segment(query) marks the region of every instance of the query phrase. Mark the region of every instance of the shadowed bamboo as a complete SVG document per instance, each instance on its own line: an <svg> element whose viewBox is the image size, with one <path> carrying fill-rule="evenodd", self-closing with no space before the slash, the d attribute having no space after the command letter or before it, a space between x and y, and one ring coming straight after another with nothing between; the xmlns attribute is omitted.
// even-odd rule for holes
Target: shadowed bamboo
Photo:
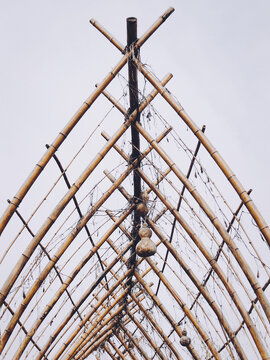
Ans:
<svg viewBox="0 0 270 360"><path fill-rule="evenodd" d="M0 234L2 233L14 212L21 202L26 194L49 161L55 152L59 147L84 114L90 107L100 94L103 89L108 85L127 62L128 58L133 54L134 49L138 48L144 44L145 42L158 28L171 14L174 10L173 8L169 8L138 40L131 51L127 52L119 62L98 86L96 90L92 93L90 97L85 100L83 104L69 122L60 133L43 156L19 190L13 198L0 220Z"/></svg>

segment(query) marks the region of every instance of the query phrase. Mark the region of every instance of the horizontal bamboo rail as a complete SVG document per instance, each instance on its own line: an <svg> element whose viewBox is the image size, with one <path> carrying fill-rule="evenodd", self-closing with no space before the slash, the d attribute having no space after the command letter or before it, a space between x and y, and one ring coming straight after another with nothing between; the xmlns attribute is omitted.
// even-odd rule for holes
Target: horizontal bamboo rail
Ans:
<svg viewBox="0 0 270 360"><path fill-rule="evenodd" d="M84 114L90 107L100 94L113 79L116 75L123 67L127 62L128 58L132 55L134 50L142 46L145 42L171 14L174 10L173 8L169 8L140 38L134 46L134 48L127 52L115 67L110 72L87 99L85 100L83 104L64 128L53 142L49 148L35 167L14 197L0 220L0 234L1 234L16 209L22 201L24 197L47 164L55 152L60 146Z"/></svg>
<svg viewBox="0 0 270 360"><path fill-rule="evenodd" d="M181 171L177 166L169 157L165 152L146 131L139 123L135 123L135 125L141 134L154 148L157 152L172 170L179 179L186 187L190 193L200 206L228 246L239 265L249 282L253 290L257 296L264 311L269 321L270 321L270 305L257 279L253 273L249 265L242 254L237 246L220 221L204 199L203 198L192 184Z"/></svg>

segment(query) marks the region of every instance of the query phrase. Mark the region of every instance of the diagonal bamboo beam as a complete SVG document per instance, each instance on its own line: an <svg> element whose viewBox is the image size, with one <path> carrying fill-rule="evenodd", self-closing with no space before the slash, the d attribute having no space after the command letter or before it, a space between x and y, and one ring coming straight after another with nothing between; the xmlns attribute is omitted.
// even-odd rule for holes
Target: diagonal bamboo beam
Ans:
<svg viewBox="0 0 270 360"><path fill-rule="evenodd" d="M104 346L103 347L108 354L111 358L111 359L116 360L120 360L116 358L111 351L108 346L104 344Z"/></svg>
<svg viewBox="0 0 270 360"><path fill-rule="evenodd" d="M66 172L63 167L58 157L54 153L53 157L58 167L69 190L71 187L71 185L68 179ZM80 217L81 219L83 216L77 200L75 195L74 194L73 201L75 206ZM94 243L87 225L85 225L85 230L88 237L92 245L93 247L94 245ZM99 253L97 252L96 254L102 270L104 271L103 263L102 262ZM49 146L50 145L46 144L46 147L49 148Z"/></svg>
<svg viewBox="0 0 270 360"><path fill-rule="evenodd" d="M182 300L179 295L173 288L172 286L166 278L161 272L161 271L157 269L156 265L151 261L149 257L146 260L155 272L157 276L161 279L162 283L164 284L176 301L193 325L213 355L216 360L221 360L220 356L214 345L209 337L198 322L195 317L189 309ZM120 223L119 228L126 233L128 233L127 229L121 224ZM140 173L142 176L142 172L140 169ZM143 179L144 181L144 177L142 177Z"/></svg>
<svg viewBox="0 0 270 360"><path fill-rule="evenodd" d="M179 116L183 119L187 126L191 129L194 134L201 142L206 149L224 174L235 190L255 221L268 244L270 247L270 229L268 225L251 198L232 170L209 140L199 127L198 127L171 94L160 82L138 59L134 59L135 64L137 65L138 69L147 79L160 93L164 98L171 106Z"/></svg>
<svg viewBox="0 0 270 360"><path fill-rule="evenodd" d="M68 352L67 357L63 358L66 360L84 358L91 354L93 350L93 346L95 347L96 342L95 338L96 334L99 338L99 331L102 330L101 335L108 330L103 328L109 323L109 327L115 327L117 323L117 317L122 315L121 314L125 308L125 304L121 304L123 298L125 294L122 292L121 296L116 299L97 320L82 336L80 340L74 345L72 349ZM111 313L110 317L103 321L104 318L115 305L119 304L118 309ZM136 305L132 304L132 309L134 309ZM137 293L141 294L142 290ZM131 303L131 299L127 302ZM82 356L79 354L82 353Z"/></svg>
<svg viewBox="0 0 270 360"><path fill-rule="evenodd" d="M130 296L135 303L144 314L145 316L155 329L156 331L159 335L164 341L168 347L175 355L177 359L182 360L182 358L177 350L158 324L151 315L144 307L135 294L131 293L130 292ZM119 253L118 249L113 245L115 244L111 243L111 247L113 248L116 253ZM118 276L111 270L111 272L113 276L116 280L118 280ZM123 257L122 259L124 263L127 263L127 259ZM137 262L136 266L138 267L139 263L142 259L142 258ZM111 213L111 218L113 218L113 216ZM149 270L151 270L151 267L149 267ZM143 276L145 274L142 274L142 278Z"/></svg>
<svg viewBox="0 0 270 360"><path fill-rule="evenodd" d="M35 181L49 161L55 152L60 146L84 114L91 106L101 93L108 85L127 62L129 57L133 54L133 51L143 45L145 42L171 14L174 10L173 8L169 8L140 38L132 50L128 51L113 69L104 79L93 92L84 102L83 104L64 128L53 142L49 148L35 167L14 197L0 220L0 235L12 216L15 210L19 205Z"/></svg>
<svg viewBox="0 0 270 360"><path fill-rule="evenodd" d="M200 147L201 144L200 139L198 142L191 161L190 164L189 168L187 172L186 178L189 179L190 175L194 165L196 157L197 157ZM177 206L177 212L180 209L182 201L186 187L187 186L183 185L181 193L179 197L179 198ZM176 218L174 218L170 235L169 242L172 242L173 237L176 224ZM168 257L169 251L168 248L165 255L165 259L161 271L164 272L166 265L166 264ZM156 295L158 294L161 281L159 280L156 291ZM202 131L205 132L205 126L203 126Z"/></svg>
<svg viewBox="0 0 270 360"><path fill-rule="evenodd" d="M156 295L150 290L152 292L149 292L149 286L146 286L146 284L142 278L140 274L139 276L137 270L135 270L134 274L139 282L141 283L151 298L153 298L155 302L162 311L168 320L170 321L171 325L176 331L178 335L182 336L182 333L179 327L180 326L175 326L175 322L173 319L165 309L161 303ZM189 345L188 348L194 359L199 359L192 345ZM125 234L127 236L131 238L131 235L124 226L120 224L119 227ZM116 253L119 253L119 250L115 247L113 247ZM111 216L112 220L116 220L115 216Z"/></svg>
<svg viewBox="0 0 270 360"><path fill-rule="evenodd" d="M124 355L113 342L109 337L108 342L116 352L118 355L122 360L126 360L125 356Z"/></svg>
<svg viewBox="0 0 270 360"><path fill-rule="evenodd" d="M160 199L168 208L171 213L175 216L180 224L184 229L205 257L220 279L223 283L233 301L246 324L255 343L262 357L263 358L267 359L268 355L267 351L256 329L255 325L252 321L236 291L232 286L227 280L226 276L220 267L210 253L201 242L197 235L193 231L189 225L169 202L144 174L141 171L140 173L143 179L152 189Z"/></svg>
<svg viewBox="0 0 270 360"><path fill-rule="evenodd" d="M136 118L137 108L129 117L123 125L119 129L110 140L97 155L77 181L71 188L66 195L58 205L53 212L48 218L31 242L11 273L7 280L4 284L0 292L0 306L1 308L2 302L5 298L22 270L23 269L32 253L35 249L38 244L52 225L68 202L71 200L82 183L91 173L99 163L113 145L127 129ZM154 99L158 93L155 88L142 102L139 107L139 112L142 112L149 103ZM162 80L162 84L166 84L171 78L171 73Z"/></svg>
<svg viewBox="0 0 270 360"><path fill-rule="evenodd" d="M128 312L128 315L140 331L143 335L146 340L148 341L151 346L156 352L160 358L160 359L165 360L167 359L161 350L158 346L153 340L147 332L139 321L133 316Z"/></svg>
<svg viewBox="0 0 270 360"><path fill-rule="evenodd" d="M115 335L122 345L124 347L125 351L126 352L128 353L132 360L138 360L135 356L132 350L132 349L129 348L126 343L125 339L120 333L118 334L116 333Z"/></svg>
<svg viewBox="0 0 270 360"><path fill-rule="evenodd" d="M152 189L165 205L172 213L177 219L183 227L188 233L192 240L197 239L198 244L195 242L197 246L204 255L221 280L225 286L229 294L234 302L247 326L260 353L264 356L267 354L266 350L264 346L259 337L255 327L251 319L245 309L241 301L232 286L227 280L221 269L217 264L217 260L212 258L210 254L200 242L199 240L189 227L189 226L181 216L177 210L173 208L163 195L159 191L144 174L140 169L140 173L143 179ZM235 345L238 352L244 356L243 352L236 339L236 343ZM232 332L227 325L225 328L230 338L233 336ZM125 155L121 149L115 145L114 148L121 154ZM222 314L220 315L217 311L216 315L218 315L219 319L222 319ZM201 285L199 289L203 288ZM126 195L123 193L124 197ZM197 245L200 244L200 246Z"/></svg>
<svg viewBox="0 0 270 360"><path fill-rule="evenodd" d="M134 345L138 350L141 355L143 356L145 360L150 360L150 359L146 353L140 345L136 338L132 335L128 329L120 323L119 325L123 332L127 335L129 339Z"/></svg>
<svg viewBox="0 0 270 360"><path fill-rule="evenodd" d="M187 188L190 193L205 213L229 248L235 258L250 284L253 290L258 297L261 305L269 321L270 321L270 305L261 287L247 262L237 246L222 224L221 222L203 198L192 184L185 176L173 161L169 157L163 149L155 141L139 123L135 123L135 125L138 129L141 134L154 148L157 152L172 170L179 179Z"/></svg>

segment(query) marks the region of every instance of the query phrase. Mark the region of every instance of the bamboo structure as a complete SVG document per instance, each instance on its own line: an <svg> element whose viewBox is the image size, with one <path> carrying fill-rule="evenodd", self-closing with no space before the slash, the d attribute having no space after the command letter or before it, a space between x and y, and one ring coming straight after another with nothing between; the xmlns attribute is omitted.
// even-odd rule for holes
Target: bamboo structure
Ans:
<svg viewBox="0 0 270 360"><path fill-rule="evenodd" d="M141 37L137 38L137 18L127 18L127 45L123 44L94 19L89 22L123 54L121 59L95 88L92 93L50 145L46 145L45 153L8 205L0 221L0 231L3 248L0 254L2 285L0 292L0 352L2 360L37 359L55 360L88 359L196 359L255 359L270 360L270 255L270 229L251 198L251 190L246 191L232 170L206 136L206 126L197 126L167 87L172 76L169 72L161 81L143 61L142 46L175 10L169 7ZM85 142L79 130L75 135L80 148L76 153L66 139L74 128L78 129L81 117L87 112L91 113L94 102L100 96L112 108L96 126L101 130L98 140L92 131ZM161 116L158 105L164 99L170 115ZM142 241L152 247L151 254L137 251ZM41 180L44 173L50 180L46 191ZM189 127L190 132L182 132L182 125ZM140 89L141 80L145 81L144 88ZM60 147L66 150L55 155Z"/></svg>

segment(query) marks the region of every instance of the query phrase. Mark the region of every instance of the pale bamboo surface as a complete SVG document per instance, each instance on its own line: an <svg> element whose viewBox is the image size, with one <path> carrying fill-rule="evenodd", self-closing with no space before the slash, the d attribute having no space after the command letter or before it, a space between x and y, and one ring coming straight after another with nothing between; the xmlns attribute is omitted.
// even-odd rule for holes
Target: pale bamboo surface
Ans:
<svg viewBox="0 0 270 360"><path fill-rule="evenodd" d="M37 360L128 359L196 359L270 360L270 270L269 253L270 235L269 228L250 197L250 191L246 191L230 168L205 135L205 126L199 128L187 114L171 92L166 87L172 76L169 72L161 81L143 61L141 47L145 42L173 12L174 8L170 8L140 37L127 48L93 18L89 22L123 54L122 59L99 84L56 138L10 203L1 220L0 230L8 241L3 249L0 265L14 267L4 278L0 296L0 351L2 360L33 359ZM89 135L86 129L87 142L79 132L76 136L80 150L75 153L74 144L65 142L65 151L55 154L82 117L101 94L105 96L99 100L112 106L101 120L95 119L101 134ZM139 102L133 112L129 110L127 93L132 91L123 70L128 61L141 72L139 83L144 85L138 94ZM157 249L156 254L146 258L136 255L139 228L144 225ZM140 195L134 196L134 173L140 177L141 184ZM128 130L138 131L140 141L135 146ZM42 189L41 173L48 177L48 189ZM163 114L162 96L169 105L170 113ZM186 330L191 342L186 346L181 345ZM137 227L134 219L140 208L144 208ZM191 131L187 132L179 121L179 116ZM137 159L130 155L135 147L138 152Z"/></svg>

